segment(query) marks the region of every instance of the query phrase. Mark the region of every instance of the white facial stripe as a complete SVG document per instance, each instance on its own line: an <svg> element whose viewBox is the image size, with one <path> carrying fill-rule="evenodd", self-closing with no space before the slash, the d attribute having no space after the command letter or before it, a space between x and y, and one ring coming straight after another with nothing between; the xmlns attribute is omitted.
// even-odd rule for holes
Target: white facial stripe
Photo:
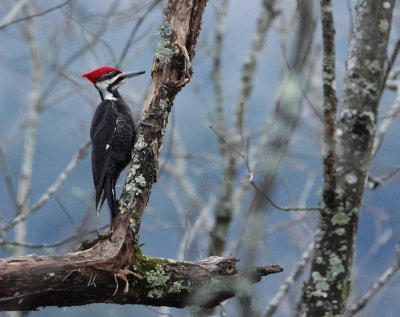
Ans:
<svg viewBox="0 0 400 317"><path fill-rule="evenodd" d="M114 100L114 101L118 99L114 97L110 92L106 91L102 93L104 97L104 100Z"/></svg>
<svg viewBox="0 0 400 317"><path fill-rule="evenodd" d="M108 90L107 88L114 82L117 77L116 77L102 81L96 82L95 84L96 88L100 91L102 95L105 100L117 100Z"/></svg>
<svg viewBox="0 0 400 317"><path fill-rule="evenodd" d="M103 91L107 91L107 88L112 84L115 79L116 78L110 78L112 79L108 79L103 81L99 81L95 83L95 85L97 88L98 89L103 92Z"/></svg>
<svg viewBox="0 0 400 317"><path fill-rule="evenodd" d="M110 146L110 144L106 144L106 150L108 150Z"/></svg>

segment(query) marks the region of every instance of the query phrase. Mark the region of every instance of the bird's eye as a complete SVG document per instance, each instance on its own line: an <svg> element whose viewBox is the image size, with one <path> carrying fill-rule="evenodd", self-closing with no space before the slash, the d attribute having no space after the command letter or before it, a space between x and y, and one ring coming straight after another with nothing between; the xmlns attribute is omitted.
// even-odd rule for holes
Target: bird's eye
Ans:
<svg viewBox="0 0 400 317"><path fill-rule="evenodd" d="M111 71L107 73L100 77L100 79L101 81L113 78L114 77L119 73L115 71Z"/></svg>

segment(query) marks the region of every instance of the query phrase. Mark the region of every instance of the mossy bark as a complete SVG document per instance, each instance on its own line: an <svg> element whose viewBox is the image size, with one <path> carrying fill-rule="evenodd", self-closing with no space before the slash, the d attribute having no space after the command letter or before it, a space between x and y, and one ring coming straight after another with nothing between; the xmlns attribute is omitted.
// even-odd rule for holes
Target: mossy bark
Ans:
<svg viewBox="0 0 400 317"><path fill-rule="evenodd" d="M301 316L343 316L351 284L351 267L354 254L354 245L366 182L371 160L379 105L383 84L388 42L395 0L359 0L357 4L348 57L347 57L344 93L336 133L337 143L334 155L325 159L324 191L321 205L322 209L315 235L315 245L309 280L303 290L303 296L300 304ZM330 93L329 76L335 75L332 71L334 52L330 49L330 55L324 57L324 88L325 98ZM321 0L323 25L329 21L328 17L332 14L332 4L327 0ZM324 40L333 41L333 34L324 32ZM334 144L328 144L327 149L333 149ZM336 99L331 97L332 108ZM334 123L330 127L335 129Z"/></svg>

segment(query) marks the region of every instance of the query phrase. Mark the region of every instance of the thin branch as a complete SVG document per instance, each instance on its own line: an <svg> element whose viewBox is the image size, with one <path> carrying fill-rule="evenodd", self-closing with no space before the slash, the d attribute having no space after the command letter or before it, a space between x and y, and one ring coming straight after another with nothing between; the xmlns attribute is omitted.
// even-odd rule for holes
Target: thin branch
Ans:
<svg viewBox="0 0 400 317"><path fill-rule="evenodd" d="M161 0L153 0L153 1L149 6L146 11L142 14L136 22L126 42L119 59L116 64L116 67L120 67L122 64L132 44L132 42L139 28L144 20L153 9L154 8L160 3L161 3Z"/></svg>
<svg viewBox="0 0 400 317"><path fill-rule="evenodd" d="M391 56L388 60L388 64L385 70L384 79L383 77L382 91L384 90L387 80L388 79L393 66L395 62L400 51L400 40L397 40Z"/></svg>
<svg viewBox="0 0 400 317"><path fill-rule="evenodd" d="M368 187L373 190L376 189L387 182L399 172L400 172L400 166L398 166L385 175L380 177L378 177L370 175L368 177Z"/></svg>
<svg viewBox="0 0 400 317"><path fill-rule="evenodd" d="M77 232L77 228L73 219L73 218L68 210L57 196L56 200L61 209L64 213L66 216L68 220L74 229L76 233Z"/></svg>
<svg viewBox="0 0 400 317"><path fill-rule="evenodd" d="M395 101L389 110L387 114L380 124L377 130L376 135L373 146L373 155L375 156L379 149L387 132L393 121L396 117L400 111L400 80L391 80L386 84L396 87L396 93L397 93ZM392 74L391 77L396 75Z"/></svg>
<svg viewBox="0 0 400 317"><path fill-rule="evenodd" d="M8 231L18 223L24 220L44 205L54 194L62 185L69 175L75 168L82 159L86 156L91 143L90 141L86 141L81 147L73 157L64 170L60 174L57 179L38 200L32 207L23 214L18 215L11 220L10 223L5 226L2 230L4 232Z"/></svg>
<svg viewBox="0 0 400 317"><path fill-rule="evenodd" d="M43 71L41 61L42 56L37 38L35 25L33 20L29 19L24 26L24 30L25 36L29 44L31 60L30 72L31 78L31 85L27 97L27 103L25 108L26 118L26 125L23 148L22 160L20 168L18 186L16 202L17 202L17 216L24 216L28 207L28 200L31 189L32 183L34 156L36 146L39 117L38 105L41 98L41 83L43 75ZM14 239L18 242L24 243L26 238L26 222L20 222L16 227L14 231ZM16 247L13 251L13 255L22 255L25 250L21 247ZM25 9L28 15L33 11L31 2Z"/></svg>
<svg viewBox="0 0 400 317"><path fill-rule="evenodd" d="M229 0L222 0L217 8L215 13L216 17L216 28L215 35L213 43L212 55L212 59L213 65L211 75L214 87L214 97L215 117L214 121L218 131L224 135L225 135L225 125L226 125L223 106L224 98L221 72L222 54L223 43L226 25L226 15L227 15ZM221 147L222 152L225 150Z"/></svg>
<svg viewBox="0 0 400 317"><path fill-rule="evenodd" d="M366 306L376 294L386 286L394 275L399 271L400 267L400 240L396 246L396 251L394 263L384 272L378 280L374 283L370 289L366 292L354 303L346 310L345 315L347 317L354 316Z"/></svg>
<svg viewBox="0 0 400 317"><path fill-rule="evenodd" d="M98 32L93 32L86 28L84 24L79 20L77 19L72 15L68 13L66 13L66 17L75 24L78 29L82 31L82 39L86 34L94 38L98 41L98 43L102 44L109 53L111 57L111 62L116 64L117 60L116 56L115 55L113 47L105 40L103 40Z"/></svg>
<svg viewBox="0 0 400 317"><path fill-rule="evenodd" d="M34 14L29 15L22 18L17 19L10 22L1 23L0 26L0 30L4 28L13 24L17 23L31 19L42 16L53 11L63 7L65 6L73 0L66 0L66 1L56 6L50 8L41 12Z"/></svg>
<svg viewBox="0 0 400 317"><path fill-rule="evenodd" d="M14 20L19 13L24 7L29 0L21 0L16 3L15 3L13 7L3 19L4 20L0 21L0 27L3 27Z"/></svg>
<svg viewBox="0 0 400 317"><path fill-rule="evenodd" d="M6 157L1 145L0 146L0 166L3 173L5 183L8 191L13 202L18 209L17 200L17 195L12 181L12 177L7 163Z"/></svg>
<svg viewBox="0 0 400 317"><path fill-rule="evenodd" d="M93 34L91 39L86 43L85 43L71 54L56 70L62 70L67 68L72 62L78 58L81 58L84 53L95 45L99 41L100 35L106 31L110 21L109 19L103 19L96 32ZM43 90L43 95L47 96L49 93L56 85L60 79L58 71L48 82L47 86ZM114 14L118 7L120 0L115 0L110 3L107 12L106 10L105 16L111 16Z"/></svg>
<svg viewBox="0 0 400 317"><path fill-rule="evenodd" d="M233 135L235 139L238 138L243 142L244 138L244 120L250 95L252 90L253 82L259 59L263 49L267 33L271 26L274 19L278 13L275 9L275 0L263 0L257 20L257 29L252 41L250 51L242 67L241 79L239 93L238 101L235 112L235 118Z"/></svg>
<svg viewBox="0 0 400 317"><path fill-rule="evenodd" d="M20 242L5 240L0 240L0 245L5 245L5 246L9 245L14 246L20 246L25 248L38 249L55 248L76 240L80 239L80 237L91 234L107 229L110 225L106 225L89 231L80 232L79 235L73 235L67 238L57 242L48 244L44 243L42 244L20 243Z"/></svg>
<svg viewBox="0 0 400 317"><path fill-rule="evenodd" d="M253 173L250 168L249 160L246 154L241 152L231 143L224 137L216 131L214 127L210 125L209 127L227 146L238 155L242 158L246 166L248 173L248 178L247 183L251 185L257 192L260 195L266 199L271 205L277 209L284 211L310 211L321 210L321 207L284 207L277 204L265 193L258 188L257 184L253 180Z"/></svg>
<svg viewBox="0 0 400 317"><path fill-rule="evenodd" d="M268 117L265 126L265 130L269 133L260 141L263 145L258 148L254 156L259 159L252 162L252 166L259 166L262 162L262 178L257 183L264 193L269 193L272 187L284 157L287 153L290 141L301 116L304 102L304 98L301 87L303 84L306 90L310 80L305 66L315 62L311 59L310 48L313 42L316 24L313 11L313 2L309 0L305 1L297 2L296 13L296 43L290 61L288 68L288 72L283 74L279 83L275 106L272 112ZM248 211L249 215L252 211L261 212L267 204L264 196L260 196L258 192L254 192L253 198L248 206ZM268 158L265 160L265 151L269 153Z"/></svg>
<svg viewBox="0 0 400 317"><path fill-rule="evenodd" d="M280 287L279 290L269 302L262 315L264 317L270 317L275 313L283 299L287 294L292 287L300 277L303 273L306 267L310 260L313 253L314 243L312 242L308 247L302 254L300 259L297 264L287 277Z"/></svg>

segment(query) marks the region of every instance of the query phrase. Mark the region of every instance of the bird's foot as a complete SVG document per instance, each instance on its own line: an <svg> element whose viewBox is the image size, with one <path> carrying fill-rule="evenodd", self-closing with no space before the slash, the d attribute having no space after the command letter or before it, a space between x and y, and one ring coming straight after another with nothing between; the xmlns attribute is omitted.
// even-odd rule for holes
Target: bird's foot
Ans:
<svg viewBox="0 0 400 317"><path fill-rule="evenodd" d="M126 282L125 283L124 293L128 293L129 291L129 283L127 277L127 275L133 275L140 280L143 279L143 276L139 274L126 269L122 269L124 270L119 270L118 272L114 274L114 278L116 285L115 291L114 292L112 296L115 296L118 290L118 278L119 278Z"/></svg>

